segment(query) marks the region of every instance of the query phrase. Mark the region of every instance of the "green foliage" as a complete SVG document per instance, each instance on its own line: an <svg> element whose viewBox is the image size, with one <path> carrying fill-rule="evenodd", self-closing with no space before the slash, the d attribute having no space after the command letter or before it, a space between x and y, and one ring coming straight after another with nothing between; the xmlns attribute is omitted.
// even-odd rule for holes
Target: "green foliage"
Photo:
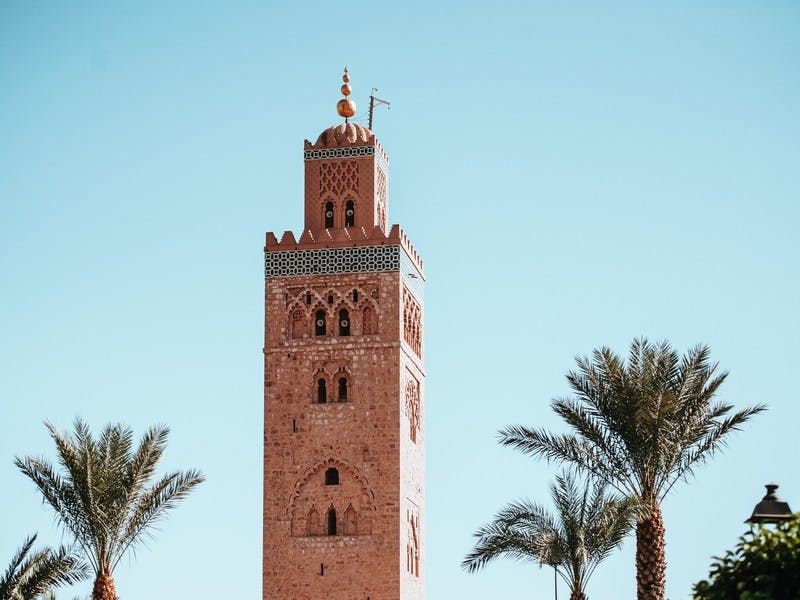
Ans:
<svg viewBox="0 0 800 600"><path fill-rule="evenodd" d="M528 501L520 501L507 505L490 522L475 533L477 540L475 547L461 564L469 572L475 572L497 557L503 556L520 560L529 560L556 567L559 574L573 593L583 592L586 584L598 564L620 545L630 531L636 515L636 506L631 500L606 494L604 483L592 485L588 482L580 487L570 474L556 477L556 484L551 486L551 498L556 510L555 515L539 505Z"/></svg>
<svg viewBox="0 0 800 600"><path fill-rule="evenodd" d="M763 404L732 413L733 406L715 399L716 392L727 376L727 372L718 372L718 365L709 361L709 347L697 346L681 358L666 340L655 344L645 339L637 339L632 342L627 362L605 346L594 350L592 357L577 357L577 369L569 372L567 378L574 396L553 400L552 408L572 429L563 435L521 426L510 426L500 431L500 443L537 457L571 465L606 482L623 494L637 497L643 505L653 507L659 503L677 481L688 478L698 464L702 464L724 445L728 434L739 428L752 416L765 409Z"/></svg>
<svg viewBox="0 0 800 600"><path fill-rule="evenodd" d="M50 588L64 584L71 584L86 578L87 567L65 547L54 550L48 548L31 552L37 535L31 535L23 544L0 579L0 600L32 600L46 593Z"/></svg>
<svg viewBox="0 0 800 600"><path fill-rule="evenodd" d="M570 428L566 433L559 433L521 426L509 426L499 432L500 442L532 456L568 465L585 474L606 482L623 495L637 499L643 511L637 526L637 595L640 600L664 600L665 570L663 528L660 522L660 503L678 481L689 479L696 467L707 461L724 446L730 433L739 429L750 417L766 409L762 404L733 412L733 406L717 399L715 394L728 375L711 362L708 346L696 346L681 357L667 341L652 343L645 339L635 339L631 344L627 360L606 347L595 348L591 357L576 357L577 367L566 375L573 396L553 400L552 408ZM656 523L648 519L647 511L656 516Z"/></svg>
<svg viewBox="0 0 800 600"><path fill-rule="evenodd" d="M138 446L134 447L133 430L120 424L109 424L95 439L85 423L77 419L72 434L60 433L51 423L47 425L57 450L60 469L55 468L47 459L33 457L17 458L15 462L19 469L33 481L43 496L44 502L52 507L60 524L73 535L95 573L109 575L128 550L142 543L154 525L182 500L204 477L196 470L169 473L154 481L157 468L165 449L169 430L164 426L153 427L145 433Z"/></svg>
<svg viewBox="0 0 800 600"><path fill-rule="evenodd" d="M734 550L730 550L722 557L715 557L709 575L709 579L698 582L693 588L695 600L800 600L800 512L790 520L779 524L774 530L769 526L757 526L741 536Z"/></svg>

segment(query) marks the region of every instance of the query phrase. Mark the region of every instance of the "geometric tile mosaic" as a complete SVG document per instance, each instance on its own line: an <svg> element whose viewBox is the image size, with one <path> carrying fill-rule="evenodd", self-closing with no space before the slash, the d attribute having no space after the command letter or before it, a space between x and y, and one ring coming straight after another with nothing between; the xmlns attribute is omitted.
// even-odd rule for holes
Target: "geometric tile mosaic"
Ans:
<svg viewBox="0 0 800 600"><path fill-rule="evenodd" d="M270 252L265 252L265 277L280 277L302 275L395 271L400 271L401 258L405 253L398 244L377 246L342 248L334 248Z"/></svg>
<svg viewBox="0 0 800 600"><path fill-rule="evenodd" d="M375 146L355 146L357 147L334 148L328 149L304 150L304 160L319 160L335 158L359 157L368 156L378 156L379 163L383 165L384 170L388 170L388 166L382 152L376 152Z"/></svg>
<svg viewBox="0 0 800 600"><path fill-rule="evenodd" d="M358 146L356 147L351 147L330 149L308 150L303 151L305 160L311 160L335 158L366 156L375 154L375 146Z"/></svg>

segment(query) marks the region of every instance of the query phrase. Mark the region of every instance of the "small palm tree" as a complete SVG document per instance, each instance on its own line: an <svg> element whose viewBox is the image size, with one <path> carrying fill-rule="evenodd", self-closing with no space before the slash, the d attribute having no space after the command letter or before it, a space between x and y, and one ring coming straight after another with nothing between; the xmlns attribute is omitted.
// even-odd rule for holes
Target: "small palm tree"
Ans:
<svg viewBox="0 0 800 600"><path fill-rule="evenodd" d="M165 449L169 430L164 426L152 427L141 439L138 448L133 449L133 430L120 424L107 425L97 439L93 438L87 425L77 418L73 434L61 434L52 424L46 424L56 445L61 472L57 472L47 460L33 457L15 458L16 466L36 484L46 502L53 508L61 525L74 536L96 575L91 600L117 600L112 572L128 550L142 542L150 527L161 518L204 479L197 470L169 473L154 483L150 483Z"/></svg>
<svg viewBox="0 0 800 600"><path fill-rule="evenodd" d="M502 509L489 524L483 526L474 534L478 539L473 550L461 564L469 572L475 572L497 557L505 556L521 560L530 560L552 566L569 587L572 600L586 600L585 588L594 570L623 540L631 530L636 511L636 504L629 499L606 494L604 483L590 484L587 480L581 489L571 474L556 476L556 483L551 486L551 498L556 510L555 516L540 505L527 501L511 503Z"/></svg>
<svg viewBox="0 0 800 600"><path fill-rule="evenodd" d="M718 365L709 361L709 348L699 345L681 358L666 341L654 345L645 339L633 340L627 362L605 347L595 349L592 358L577 357L577 370L566 375L575 397L553 400L552 408L572 428L572 432L558 435L539 429L511 425L500 432L500 442L532 455L572 465L583 472L607 482L622 494L635 498L643 509L636 526L637 595L639 600L663 600L665 588L664 528L660 503L676 482L691 475L695 466L704 462L725 444L727 435L766 407L759 405L731 413L733 406L714 400L716 392L727 376L727 372L717 373Z"/></svg>
<svg viewBox="0 0 800 600"><path fill-rule="evenodd" d="M26 539L0 580L0 600L32 600L48 592L51 587L78 582L87 576L87 566L63 546L56 550L47 548L30 553L36 538L35 534Z"/></svg>

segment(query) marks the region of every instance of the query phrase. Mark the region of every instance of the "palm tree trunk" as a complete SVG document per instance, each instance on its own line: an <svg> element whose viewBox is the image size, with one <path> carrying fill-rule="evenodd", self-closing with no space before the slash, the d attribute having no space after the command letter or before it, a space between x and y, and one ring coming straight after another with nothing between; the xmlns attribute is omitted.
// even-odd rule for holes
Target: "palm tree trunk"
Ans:
<svg viewBox="0 0 800 600"><path fill-rule="evenodd" d="M114 582L110 571L104 570L97 574L94 584L91 600L118 600L116 595Z"/></svg>
<svg viewBox="0 0 800 600"><path fill-rule="evenodd" d="M665 590L665 570L666 566L663 518L659 507L656 503L648 516L637 523L636 532L637 545L636 552L637 582L637 600L664 600Z"/></svg>
<svg viewBox="0 0 800 600"><path fill-rule="evenodd" d="M580 590L573 590L570 596L570 600L588 600L587 596Z"/></svg>

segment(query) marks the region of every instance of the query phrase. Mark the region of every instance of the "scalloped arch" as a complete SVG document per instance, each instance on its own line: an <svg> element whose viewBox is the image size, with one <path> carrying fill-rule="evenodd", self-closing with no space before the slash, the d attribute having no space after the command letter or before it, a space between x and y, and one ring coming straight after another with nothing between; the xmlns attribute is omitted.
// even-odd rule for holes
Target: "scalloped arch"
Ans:
<svg viewBox="0 0 800 600"><path fill-rule="evenodd" d="M321 473L323 469L335 467L341 471L343 470L352 475L354 480L360 484L363 494L367 500L367 506L361 508L376 513L375 501L375 495L370 486L368 481L358 468L347 461L337 457L331 456L304 470L302 477L295 484L295 490L290 496L287 508L287 516L291 519L297 501L302 495L304 489L312 477Z"/></svg>

